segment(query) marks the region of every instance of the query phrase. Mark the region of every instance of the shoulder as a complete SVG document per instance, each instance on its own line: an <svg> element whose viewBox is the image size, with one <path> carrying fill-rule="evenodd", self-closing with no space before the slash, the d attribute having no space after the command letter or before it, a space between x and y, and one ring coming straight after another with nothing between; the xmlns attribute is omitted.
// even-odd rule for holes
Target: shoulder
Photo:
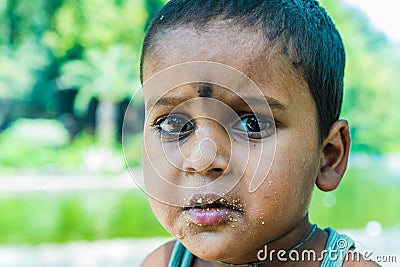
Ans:
<svg viewBox="0 0 400 267"><path fill-rule="evenodd" d="M348 250L345 258L342 265L344 267L379 267L380 265L372 261L370 261L364 258L362 253L356 249L357 250ZM326 249L331 249L336 250L340 249L339 247L339 243L342 239L342 241L347 241L344 243L349 244L353 244L354 246L354 241L349 237L345 235L341 234L340 234L333 229L331 228L326 228L325 230L327 231L329 235L328 242Z"/></svg>
<svg viewBox="0 0 400 267"><path fill-rule="evenodd" d="M361 254L355 253L351 251L349 251L347 255L346 259L343 264L343 267L378 267L382 266L372 261L369 261L363 258Z"/></svg>
<svg viewBox="0 0 400 267"><path fill-rule="evenodd" d="M158 248L145 258L145 260L141 263L140 267L149 267L160 266L158 267L168 266L168 265L172 251L176 241L174 240L163 245Z"/></svg>

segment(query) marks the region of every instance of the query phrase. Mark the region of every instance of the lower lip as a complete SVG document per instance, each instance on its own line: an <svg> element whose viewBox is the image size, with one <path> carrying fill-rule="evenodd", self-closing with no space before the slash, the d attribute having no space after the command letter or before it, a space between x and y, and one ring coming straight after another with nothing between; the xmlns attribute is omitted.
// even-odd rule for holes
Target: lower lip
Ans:
<svg viewBox="0 0 400 267"><path fill-rule="evenodd" d="M193 223L201 225L210 225L218 223L228 218L233 211L230 209L224 207L220 208L206 208L208 209L192 208L186 211Z"/></svg>

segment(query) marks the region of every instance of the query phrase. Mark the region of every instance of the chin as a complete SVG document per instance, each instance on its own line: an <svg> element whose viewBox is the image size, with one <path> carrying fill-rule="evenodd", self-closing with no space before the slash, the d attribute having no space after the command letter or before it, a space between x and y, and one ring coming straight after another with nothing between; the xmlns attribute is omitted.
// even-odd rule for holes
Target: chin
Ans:
<svg viewBox="0 0 400 267"><path fill-rule="evenodd" d="M224 249L223 248L217 249L219 250L211 249L206 247L201 249L197 249L197 250L192 252L193 254L202 259L208 261L224 261L224 260L226 257L225 253L227 252L222 250Z"/></svg>
<svg viewBox="0 0 400 267"><path fill-rule="evenodd" d="M243 263L248 261L246 261L238 260L238 256L240 255L238 251L227 249L229 250L227 250L222 247L221 248L216 250L208 248L204 248L203 250L199 251L193 251L192 253L196 256L204 260L213 262L217 262L221 261L224 262L228 262L236 264L245 264Z"/></svg>
<svg viewBox="0 0 400 267"><path fill-rule="evenodd" d="M226 259L234 257L241 254L240 251L236 251L239 249L238 245L237 240L233 243L225 237L218 237L215 232L203 232L191 237L187 236L186 238L180 241L195 255L205 260L212 261L223 261Z"/></svg>

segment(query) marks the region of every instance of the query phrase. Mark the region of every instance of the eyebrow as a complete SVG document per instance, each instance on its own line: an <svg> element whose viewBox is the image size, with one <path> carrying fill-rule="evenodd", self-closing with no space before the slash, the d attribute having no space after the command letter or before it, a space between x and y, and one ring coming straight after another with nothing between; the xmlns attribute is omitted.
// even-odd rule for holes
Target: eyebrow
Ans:
<svg viewBox="0 0 400 267"><path fill-rule="evenodd" d="M268 96L264 96L261 98L252 97L250 98L245 98L241 99L241 102L251 107L254 106L264 106L267 102L272 111L273 110L277 110L284 111L287 109L287 106L281 103L281 102L274 98ZM147 111L150 107L155 108L156 108L164 106L176 106L183 102L188 100L192 98L170 97L163 97L158 100L155 98L151 98L146 106Z"/></svg>
<svg viewBox="0 0 400 267"><path fill-rule="evenodd" d="M178 97L164 97L157 100L157 98L151 98L146 105L146 109L147 111L150 107L152 108L156 108L162 106L176 106L185 101L189 100L189 98L186 99Z"/></svg>
<svg viewBox="0 0 400 267"><path fill-rule="evenodd" d="M266 102L272 110L281 110L283 111L287 109L287 106L281 103L281 102L274 98L267 96L263 96L263 98L244 98L243 101L244 101L246 105L253 106L265 106Z"/></svg>

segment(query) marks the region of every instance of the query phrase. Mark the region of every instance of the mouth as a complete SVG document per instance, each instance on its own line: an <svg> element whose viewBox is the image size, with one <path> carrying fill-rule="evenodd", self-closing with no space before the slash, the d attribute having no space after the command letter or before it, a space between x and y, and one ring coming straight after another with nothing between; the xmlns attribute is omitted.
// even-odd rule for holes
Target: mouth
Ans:
<svg viewBox="0 0 400 267"><path fill-rule="evenodd" d="M238 213L243 213L243 207L239 200L235 200L229 201L223 197L213 194L200 194L196 195L191 199L188 207L184 207L183 210L188 216L191 222L201 226L204 225L210 225L219 223L224 222L235 221L235 214L237 218Z"/></svg>

